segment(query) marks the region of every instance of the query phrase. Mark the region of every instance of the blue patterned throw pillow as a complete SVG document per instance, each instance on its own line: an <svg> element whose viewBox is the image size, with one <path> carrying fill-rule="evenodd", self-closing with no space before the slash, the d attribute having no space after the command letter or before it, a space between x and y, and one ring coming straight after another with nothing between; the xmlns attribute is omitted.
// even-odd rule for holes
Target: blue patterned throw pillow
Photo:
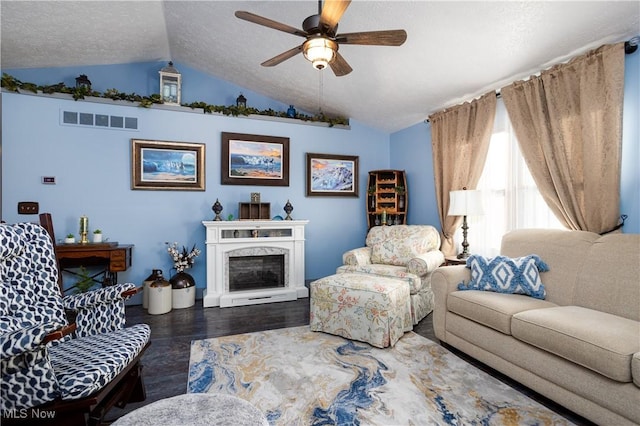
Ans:
<svg viewBox="0 0 640 426"><path fill-rule="evenodd" d="M461 282L458 286L458 290L479 290L492 291L501 293L522 294L541 299L545 298L546 292L539 273L549 271L547 264L536 254L517 258L510 258L503 256L497 256L493 258L487 258L477 255L471 255L467 260L466 267L471 269L471 279L468 284Z"/></svg>

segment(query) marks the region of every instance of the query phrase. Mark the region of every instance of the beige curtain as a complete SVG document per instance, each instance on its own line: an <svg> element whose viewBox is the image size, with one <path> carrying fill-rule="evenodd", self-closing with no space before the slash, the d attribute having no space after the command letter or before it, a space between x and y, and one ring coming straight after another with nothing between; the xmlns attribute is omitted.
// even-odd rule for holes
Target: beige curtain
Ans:
<svg viewBox="0 0 640 426"><path fill-rule="evenodd" d="M452 255L456 253L453 237L456 230L461 224L463 218L447 216L449 205L449 194L450 190L475 189L482 172L486 158L493 127L496 108L496 97L495 92L490 92L478 99L434 114L429 117L431 123L432 145L437 204L442 228L442 244L441 249L446 256Z"/></svg>
<svg viewBox="0 0 640 426"><path fill-rule="evenodd" d="M617 226L620 214L619 207L620 172L624 73L624 44L607 45L576 58L567 63L556 66L527 81L515 83L500 90L523 155L540 192L553 212L569 229L590 231L598 233L605 232Z"/></svg>

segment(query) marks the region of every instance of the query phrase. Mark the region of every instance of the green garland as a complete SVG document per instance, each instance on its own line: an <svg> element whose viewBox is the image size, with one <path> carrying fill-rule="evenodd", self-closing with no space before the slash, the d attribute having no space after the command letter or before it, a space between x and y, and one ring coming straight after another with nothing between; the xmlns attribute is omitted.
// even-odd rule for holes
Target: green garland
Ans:
<svg viewBox="0 0 640 426"><path fill-rule="evenodd" d="M164 104L160 94L153 94L149 96L143 96L133 93L127 94L114 89L108 89L103 93L83 87L67 87L63 82L52 85L41 86L19 80L10 75L2 73L1 87L9 91L17 92L23 90L35 93L41 92L47 94L60 93L71 94L74 100L83 99L87 96L134 102L138 103L140 107L148 108L155 104ZM193 109L202 108L205 113L220 113L227 116L238 116L259 115L286 118L290 118L286 112L276 111L272 109L260 110L250 107L246 107L215 105L208 104L204 102L194 102L181 105ZM304 121L328 123L330 128L336 125L349 125L349 120L342 117L329 117L322 113L313 116L297 113L294 118Z"/></svg>

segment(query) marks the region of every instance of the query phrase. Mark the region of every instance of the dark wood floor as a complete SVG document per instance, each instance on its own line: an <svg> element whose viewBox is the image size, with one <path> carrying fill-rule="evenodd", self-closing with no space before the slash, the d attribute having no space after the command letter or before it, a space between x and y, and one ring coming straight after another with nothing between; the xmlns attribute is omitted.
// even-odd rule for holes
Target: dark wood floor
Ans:
<svg viewBox="0 0 640 426"><path fill-rule="evenodd" d="M203 308L201 299L197 301L195 306L185 309L175 310L163 315L150 315L140 306L127 306L127 325L145 323L150 325L152 343L143 357L143 374L148 398L142 403L129 404L123 409L114 408L107 414L107 419L112 421L125 414L139 407L164 398L186 393L191 340L195 340L281 328L309 325L309 298L294 301L228 308ZM456 354L533 398L579 425L591 425L587 421L501 375L493 370L460 354ZM432 313L416 325L413 331L433 341L438 342L433 331Z"/></svg>

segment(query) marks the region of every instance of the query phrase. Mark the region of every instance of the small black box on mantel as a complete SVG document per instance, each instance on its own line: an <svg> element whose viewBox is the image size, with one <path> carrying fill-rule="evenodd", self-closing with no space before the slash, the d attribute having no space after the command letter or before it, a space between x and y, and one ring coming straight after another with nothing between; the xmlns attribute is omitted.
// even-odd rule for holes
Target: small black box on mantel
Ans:
<svg viewBox="0 0 640 426"><path fill-rule="evenodd" d="M254 202L246 203L240 202L238 211L240 220L269 220L271 216L270 215L270 203L252 203Z"/></svg>

